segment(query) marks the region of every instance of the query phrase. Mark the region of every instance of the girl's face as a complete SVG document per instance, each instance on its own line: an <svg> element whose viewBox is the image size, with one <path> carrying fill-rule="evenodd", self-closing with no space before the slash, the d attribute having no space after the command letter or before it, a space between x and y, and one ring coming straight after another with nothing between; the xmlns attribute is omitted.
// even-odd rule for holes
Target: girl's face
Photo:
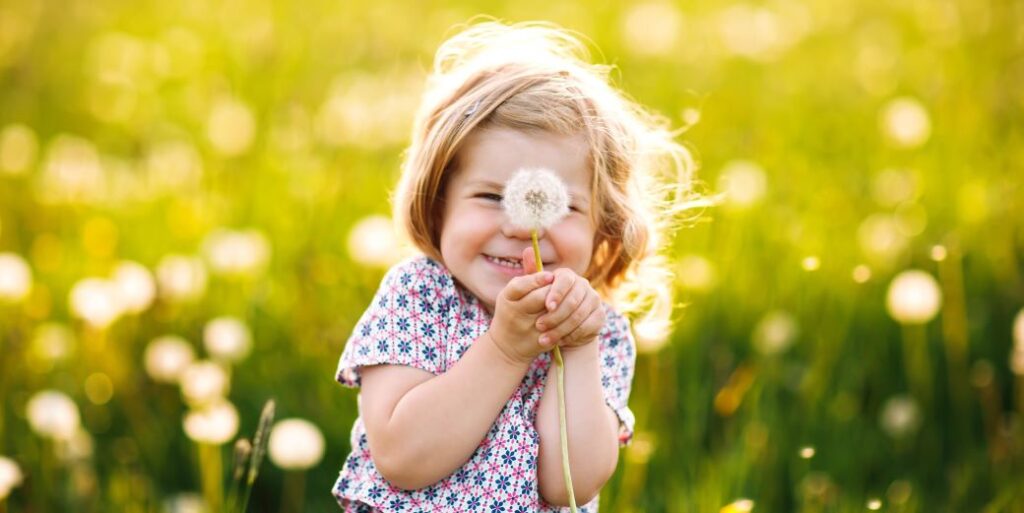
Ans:
<svg viewBox="0 0 1024 513"><path fill-rule="evenodd" d="M582 135L566 136L548 132L531 132L505 128L478 129L468 137L458 156L458 168L447 184L440 245L443 262L460 284L472 293L492 312L497 297L511 278L524 274L521 259L524 248L532 247L530 230L514 226L506 216L500 203L504 185L518 169L543 167L551 170L562 179L570 195L570 212L558 223L538 233L542 263L546 271L566 267L581 275L589 268L596 228L590 218L592 200L590 190L591 176L587 161L587 146Z"/></svg>

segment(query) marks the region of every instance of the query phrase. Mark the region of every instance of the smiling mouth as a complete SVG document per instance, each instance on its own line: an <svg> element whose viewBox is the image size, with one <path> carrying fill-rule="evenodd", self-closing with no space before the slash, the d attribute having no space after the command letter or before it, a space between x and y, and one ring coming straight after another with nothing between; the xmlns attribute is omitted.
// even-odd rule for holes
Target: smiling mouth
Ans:
<svg viewBox="0 0 1024 513"><path fill-rule="evenodd" d="M485 254L484 258L490 262L500 266L506 267L512 269L522 269L523 267L522 260L518 258L513 258L497 257ZM543 266L548 266L553 265L549 262L543 262Z"/></svg>

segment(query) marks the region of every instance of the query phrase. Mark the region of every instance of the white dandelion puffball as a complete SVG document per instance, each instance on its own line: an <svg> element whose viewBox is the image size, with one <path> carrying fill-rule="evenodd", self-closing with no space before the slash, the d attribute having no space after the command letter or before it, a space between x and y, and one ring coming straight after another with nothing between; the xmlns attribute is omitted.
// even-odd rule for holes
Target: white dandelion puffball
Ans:
<svg viewBox="0 0 1024 513"><path fill-rule="evenodd" d="M153 339L146 348L144 355L144 362L147 373L156 381L166 383L178 383L186 368L193 363L195 356L193 348L184 338L174 335L165 335Z"/></svg>
<svg viewBox="0 0 1024 513"><path fill-rule="evenodd" d="M779 310L767 312L754 328L752 337L754 346L759 352L765 355L772 355L782 353L790 347L799 334L799 327L795 318L787 312Z"/></svg>
<svg viewBox="0 0 1024 513"><path fill-rule="evenodd" d="M1020 352L1024 352L1024 308L1016 315L1013 326L1013 337L1015 349Z"/></svg>
<svg viewBox="0 0 1024 513"><path fill-rule="evenodd" d="M197 299L205 293L207 281L207 271L201 259L195 257L180 255L167 255L161 259L156 268L156 274L160 295L171 301L185 302Z"/></svg>
<svg viewBox="0 0 1024 513"><path fill-rule="evenodd" d="M913 398L903 395L898 395L887 400L883 405L880 419L880 423L884 431L894 438L901 438L912 434L918 429L921 419L919 407Z"/></svg>
<svg viewBox="0 0 1024 513"><path fill-rule="evenodd" d="M23 475L18 464L14 461L4 456L0 456L0 501L2 501L10 494L10 490L22 483Z"/></svg>
<svg viewBox="0 0 1024 513"><path fill-rule="evenodd" d="M204 253L210 266L211 271L218 275L233 276L249 276L257 274L265 268L270 258L270 244L266 236L258 230L252 229L239 231L220 229L211 233L204 241Z"/></svg>
<svg viewBox="0 0 1024 513"><path fill-rule="evenodd" d="M892 100L885 105L880 115L879 121L882 131L889 140L897 146L908 148L914 148L922 145L929 137L931 133L931 121L927 110L917 99L910 97L901 97Z"/></svg>
<svg viewBox="0 0 1024 513"><path fill-rule="evenodd" d="M741 159L727 162L717 181L717 187L720 192L725 195L726 204L735 209L747 209L759 203L765 195L767 190L767 176L763 168L758 163L748 160Z"/></svg>
<svg viewBox="0 0 1024 513"><path fill-rule="evenodd" d="M208 513L205 501L202 496L197 493L191 492L184 492L172 496L164 501L162 513Z"/></svg>
<svg viewBox="0 0 1024 513"><path fill-rule="evenodd" d="M502 201L502 205L512 223L523 228L537 230L552 226L569 212L569 195L562 181L554 172L543 168L518 170L506 184Z"/></svg>
<svg viewBox="0 0 1024 513"><path fill-rule="evenodd" d="M189 438L196 442L214 445L221 445L234 437L238 430L239 424L238 412L232 404L225 400L220 400L201 409L188 412L183 421L183 427L186 434Z"/></svg>
<svg viewBox="0 0 1024 513"><path fill-rule="evenodd" d="M280 421L274 424L268 444L268 451L270 459L278 466L287 470L304 470L312 467L319 463L324 453L325 441L321 432L313 423L302 419L294 418Z"/></svg>
<svg viewBox="0 0 1024 513"><path fill-rule="evenodd" d="M230 383L228 375L224 368L212 361L201 361L190 364L180 376L181 390L183 395L188 403L195 405L209 404L224 397L228 392Z"/></svg>
<svg viewBox="0 0 1024 513"><path fill-rule="evenodd" d="M234 317L224 316L213 319L205 325L203 334L204 346L209 354L215 358L232 362L236 362L245 358L251 352L252 338L248 326L242 321Z"/></svg>
<svg viewBox="0 0 1024 513"><path fill-rule="evenodd" d="M14 253L0 253L0 302L17 302L27 297L32 287L32 274L29 266L22 257Z"/></svg>
<svg viewBox="0 0 1024 513"><path fill-rule="evenodd" d="M31 427L38 435L58 440L70 440L80 426L80 418L78 406L64 393L53 390L44 390L33 395L28 402L26 415Z"/></svg>
<svg viewBox="0 0 1024 513"><path fill-rule="evenodd" d="M397 262L404 255L394 228L394 224L390 218L380 215L370 215L358 221L351 229L348 236L347 245L350 256L355 261L365 266L386 268Z"/></svg>
<svg viewBox="0 0 1024 513"><path fill-rule="evenodd" d="M887 307L890 314L894 319L903 324L924 324L931 320L939 311L942 299L942 293L936 280L928 273L918 270L909 270L901 273L894 278L889 288L887 296Z"/></svg>
<svg viewBox="0 0 1024 513"><path fill-rule="evenodd" d="M116 283L109 280L98 278L86 278L77 282L71 290L69 300L71 311L88 324L94 328L103 329L109 326L119 318L124 311L124 305Z"/></svg>
<svg viewBox="0 0 1024 513"><path fill-rule="evenodd" d="M155 284L153 276L146 267L136 262L124 261L118 264L113 273L113 280L119 293L124 310L133 313L142 312L150 306L155 295Z"/></svg>

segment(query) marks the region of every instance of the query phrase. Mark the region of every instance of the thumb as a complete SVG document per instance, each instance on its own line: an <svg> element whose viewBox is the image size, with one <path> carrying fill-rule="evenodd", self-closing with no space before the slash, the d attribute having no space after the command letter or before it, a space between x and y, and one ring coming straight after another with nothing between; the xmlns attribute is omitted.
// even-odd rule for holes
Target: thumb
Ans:
<svg viewBox="0 0 1024 513"><path fill-rule="evenodd" d="M538 272L537 264L534 253L532 247L528 247L523 250L522 259L524 270L526 274L532 274Z"/></svg>

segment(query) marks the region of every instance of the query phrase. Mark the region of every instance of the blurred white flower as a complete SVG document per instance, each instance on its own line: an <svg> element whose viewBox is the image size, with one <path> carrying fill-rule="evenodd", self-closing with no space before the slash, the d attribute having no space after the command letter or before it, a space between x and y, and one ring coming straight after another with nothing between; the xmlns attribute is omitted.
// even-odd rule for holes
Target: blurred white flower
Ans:
<svg viewBox="0 0 1024 513"><path fill-rule="evenodd" d="M1009 365L1010 371L1019 376L1024 376L1024 351L1015 349L1010 352Z"/></svg>
<svg viewBox="0 0 1024 513"><path fill-rule="evenodd" d="M207 361L198 361L187 366L180 377L180 382L182 393L188 403L194 405L208 404L222 398L227 394L230 384L229 376L223 367L215 362Z"/></svg>
<svg viewBox="0 0 1024 513"><path fill-rule="evenodd" d="M799 333L799 327L797 321L790 313L780 310L774 310L765 314L754 328L752 335L753 345L759 352L765 355L772 355L784 352L792 345Z"/></svg>
<svg viewBox="0 0 1024 513"><path fill-rule="evenodd" d="M187 192L195 190L202 185L203 170L201 157L192 145L183 141L166 141L155 144L147 149L144 166L149 186L153 191Z"/></svg>
<svg viewBox="0 0 1024 513"><path fill-rule="evenodd" d="M144 355L144 363L146 371L155 381L167 383L178 383L186 368L193 363L195 356L193 348L184 338L174 335L165 335L153 339L146 348Z"/></svg>
<svg viewBox="0 0 1024 513"><path fill-rule="evenodd" d="M720 509L720 513L748 513L753 511L755 504L753 500L742 498L736 500Z"/></svg>
<svg viewBox="0 0 1024 513"><path fill-rule="evenodd" d="M680 284L686 289L697 292L706 292L715 286L716 278L716 274L714 264L709 260L703 256L691 254L682 257L679 261L677 275Z"/></svg>
<svg viewBox="0 0 1024 513"><path fill-rule="evenodd" d="M38 435L58 440L68 440L73 436L80 426L80 418L79 411L75 403L64 393L53 390L45 390L36 393L29 399L26 409L26 415L31 427Z"/></svg>
<svg viewBox="0 0 1024 513"><path fill-rule="evenodd" d="M809 24L807 10L796 2L775 2L770 6L753 5L742 3L733 4L721 11L717 17L719 37L725 49L734 54L753 60L764 62L776 59L787 49L801 39L808 30Z"/></svg>
<svg viewBox="0 0 1024 513"><path fill-rule="evenodd" d="M359 220L350 230L347 242L349 253L353 260L365 266L386 268L397 262L402 256L402 251L391 219L381 215L370 215Z"/></svg>
<svg viewBox="0 0 1024 513"><path fill-rule="evenodd" d="M903 324L923 324L931 320L939 311L942 299L942 293L936 280L928 273L918 270L909 270L901 273L894 278L888 290L886 303L889 313L894 319Z"/></svg>
<svg viewBox="0 0 1024 513"><path fill-rule="evenodd" d="M69 438L58 443L55 448L57 458L64 462L72 462L88 460L93 457L94 451L94 444L92 436L84 429L78 428Z"/></svg>
<svg viewBox="0 0 1024 513"><path fill-rule="evenodd" d="M20 124L12 124L5 127L0 134L0 173L11 175L23 175L34 163L38 149L38 141L35 133L30 127Z"/></svg>
<svg viewBox="0 0 1024 513"><path fill-rule="evenodd" d="M668 2L645 2L636 4L629 8L623 17L623 34L625 46L633 53L643 55L669 55L675 48L678 40L678 36L682 33L683 17L678 7Z"/></svg>
<svg viewBox="0 0 1024 513"><path fill-rule="evenodd" d="M256 131L256 119L250 108L242 100L229 96L225 96L216 100L207 119L206 134L214 149L219 153L226 156L236 156L244 153L251 147Z"/></svg>
<svg viewBox="0 0 1024 513"><path fill-rule="evenodd" d="M205 325L203 335L204 345L208 353L214 358L232 362L236 362L245 358L251 352L252 340L251 333L247 325L242 321L236 318L228 316L223 316L211 320Z"/></svg>
<svg viewBox="0 0 1024 513"><path fill-rule="evenodd" d="M156 268L156 274L160 295L171 301L185 302L197 299L205 293L207 281L207 273L202 261L196 257L180 255L167 255L161 259Z"/></svg>
<svg viewBox="0 0 1024 513"><path fill-rule="evenodd" d="M872 193L876 202L883 207L895 207L902 203L914 200L920 195L918 180L914 172L910 169L888 168L879 172L872 180Z"/></svg>
<svg viewBox="0 0 1024 513"><path fill-rule="evenodd" d="M920 424L920 411L919 407L914 399L905 395L897 395L887 400L883 405L880 418L880 425L886 433L895 438L902 438L916 432Z"/></svg>
<svg viewBox="0 0 1024 513"><path fill-rule="evenodd" d="M41 323L34 328L31 338L30 347L30 353L32 357L50 365L54 362L66 359L69 355L75 340L74 332L68 327L62 324L50 321Z"/></svg>
<svg viewBox="0 0 1024 513"><path fill-rule="evenodd" d="M264 234L258 230L254 229L239 231L220 229L211 233L205 240L203 244L203 249L211 270L214 274L233 276L253 275L264 269L269 260L270 254L270 243Z"/></svg>
<svg viewBox="0 0 1024 513"><path fill-rule="evenodd" d="M77 136L62 134L55 137L48 146L45 159L37 183L36 191L41 202L50 204L61 203L91 202L102 200L107 186L106 172L101 163L99 152L91 141Z"/></svg>
<svg viewBox="0 0 1024 513"><path fill-rule="evenodd" d="M862 251L873 263L884 265L892 264L907 248L909 241L908 237L901 228L898 220L891 215L878 213L870 216L860 223L858 230L858 241Z"/></svg>
<svg viewBox="0 0 1024 513"><path fill-rule="evenodd" d="M184 430L187 436L195 442L216 445L221 445L234 437L238 430L239 424L239 417L236 409L231 403L225 400L219 400L200 409L188 412L183 421Z"/></svg>
<svg viewBox="0 0 1024 513"><path fill-rule="evenodd" d="M568 213L570 200L569 195L561 179L553 172L547 169L521 169L515 172L506 184L501 203L511 223L527 229L538 230L552 226Z"/></svg>
<svg viewBox="0 0 1024 513"><path fill-rule="evenodd" d="M287 470L304 470L312 467L319 463L324 453L325 441L323 435L317 427L307 420L292 418L275 423L270 436L268 447L269 458L278 466Z"/></svg>
<svg viewBox="0 0 1024 513"><path fill-rule="evenodd" d="M767 180L765 172L762 167L753 161L745 160L733 160L725 165L717 181L717 190L724 194L727 204L733 207L741 209L748 208L759 202L766 193L767 185Z"/></svg>
<svg viewBox="0 0 1024 513"><path fill-rule="evenodd" d="M400 70L387 74L346 73L337 77L333 80L326 98L317 111L314 122L316 136L322 142L330 146L357 146L371 148L379 148L398 143L409 129L408 113L414 111L417 98L415 92L422 89L421 74L416 70Z"/></svg>
<svg viewBox="0 0 1024 513"><path fill-rule="evenodd" d="M204 499L199 494L192 492L186 492L174 495L165 500L163 506L163 513L207 513L207 507Z"/></svg>
<svg viewBox="0 0 1024 513"><path fill-rule="evenodd" d="M125 309L116 283L109 280L98 278L86 278L77 282L71 289L69 303L72 312L91 326L98 329L103 329L109 326L119 318Z"/></svg>
<svg viewBox="0 0 1024 513"><path fill-rule="evenodd" d="M900 97L892 100L884 106L880 118L880 123L883 134L894 144L901 147L914 148L921 146L929 138L931 130L931 124L928 112L918 100L910 97Z"/></svg>
<svg viewBox="0 0 1024 513"><path fill-rule="evenodd" d="M22 483L23 475L19 466L15 461L4 456L0 456L0 501L5 500L13 488L18 486Z"/></svg>
<svg viewBox="0 0 1024 513"><path fill-rule="evenodd" d="M19 302L28 296L32 288L32 275L30 267L22 257L15 253L6 252L0 254L0 302Z"/></svg>
<svg viewBox="0 0 1024 513"><path fill-rule="evenodd" d="M151 305L155 294L155 283L152 275L146 267L136 262L128 261L122 261L116 267L113 274L113 279L125 310L132 313L138 313L143 311Z"/></svg>

